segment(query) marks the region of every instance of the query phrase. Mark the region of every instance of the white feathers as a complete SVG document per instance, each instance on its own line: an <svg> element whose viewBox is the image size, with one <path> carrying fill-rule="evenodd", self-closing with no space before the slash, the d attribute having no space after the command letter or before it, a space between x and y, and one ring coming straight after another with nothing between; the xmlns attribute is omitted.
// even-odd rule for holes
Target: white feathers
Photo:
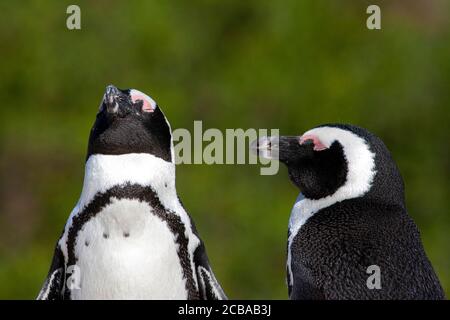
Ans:
<svg viewBox="0 0 450 320"><path fill-rule="evenodd" d="M175 165L151 154L139 153L130 153L132 154L114 155L105 155L97 154L91 155L86 163L85 174L82 193L80 197L79 206L81 209L90 202L97 192L104 192L114 186L127 183L145 186L151 186L158 195L162 204L170 209L177 209L177 205L178 201L175 186Z"/></svg>
<svg viewBox="0 0 450 320"><path fill-rule="evenodd" d="M187 299L187 294L181 264L177 254L178 248L174 234L170 230L166 222L155 215L150 214L152 209L148 204L134 200L118 200L113 198L111 204L107 206L98 214L84 225L78 236L75 251L78 258L77 265L80 277L79 289L71 289L72 299Z"/></svg>
<svg viewBox="0 0 450 320"><path fill-rule="evenodd" d="M178 199L175 186L175 164L149 154L139 153L118 155L103 155L99 154L91 155L86 163L85 174L82 193L66 224L64 233L59 242L62 251L66 262L68 257L67 248L67 236L73 220L93 199L97 193L102 193L115 186L122 185L127 183L145 186L151 186L156 193L162 205L180 217L181 221L185 226L185 235L188 240L188 248L192 271L195 270L193 255L201 240L193 233L190 219ZM133 233L140 233L138 225L146 226L145 233L150 233L143 238L143 242L137 244L136 248L140 248L147 243L149 249L148 253L149 257L158 250L151 242L168 252L172 252L176 255L177 248L167 247L169 242L175 246L174 236L163 222L158 218L151 215L147 204L126 202L122 200L105 210L114 218L101 218L105 216L104 212L84 226L82 233L84 237L89 235L97 237L103 235L101 228L112 230L113 234L120 231L126 232L127 226L132 225L136 228L134 232L130 229L130 239L122 237L116 238L125 243L133 237ZM161 276L162 280L168 281L167 286L173 289L180 283L171 283L184 276L177 277L179 270L170 270L177 265L173 260L167 261L159 260L159 267L168 263L166 272L172 272L173 279L169 280ZM127 250L118 245L119 250L112 247L99 248L98 253L111 250L118 255L122 254L126 255ZM77 241L76 250L81 263L83 250L84 242ZM155 278L155 273L146 273L146 277ZM118 293L109 293L111 298L118 297ZM113 212L124 212L121 218ZM151 261L145 260L140 263L150 265ZM142 221L144 210L148 220ZM197 278L193 277L195 284L198 288ZM168 288L166 291L162 290L160 294L169 293ZM90 278L95 279L96 275L92 274ZM179 295L172 298L184 298ZM155 231L149 224L154 224ZM107 255L106 260L113 259ZM118 276L114 272L111 277ZM137 266L138 274L141 267ZM184 285L182 292L186 292ZM90 293L83 297L88 298ZM88 263L89 259L82 263ZM104 244L114 243L111 241Z"/></svg>
<svg viewBox="0 0 450 320"><path fill-rule="evenodd" d="M291 283L293 283L293 278L291 268L291 246L294 238L303 224L313 215L318 211L339 202L349 199L360 197L367 193L370 189L376 172L375 167L375 154L371 152L367 143L364 139L355 134L350 131L334 127L319 127L308 131L303 135L315 135L326 147L330 147L333 142L337 141L342 145L344 154L347 161L348 171L345 184L338 189L335 193L324 198L315 200L305 198L301 193L298 197L292 209L289 224L290 236L288 240L288 257L287 262Z"/></svg>
<svg viewBox="0 0 450 320"><path fill-rule="evenodd" d="M359 197L369 191L375 174L375 154L370 151L369 147L364 139L349 131L343 129L332 127L319 127L306 132L305 135L316 135L326 147L330 147L333 142L337 141L342 145L345 158L347 159L348 170L345 184L338 189L335 193L324 198L316 200L300 198L300 201L296 202L293 209L290 226L294 228L302 224L306 221L303 217L308 217L321 209L329 206L335 203L348 199Z"/></svg>

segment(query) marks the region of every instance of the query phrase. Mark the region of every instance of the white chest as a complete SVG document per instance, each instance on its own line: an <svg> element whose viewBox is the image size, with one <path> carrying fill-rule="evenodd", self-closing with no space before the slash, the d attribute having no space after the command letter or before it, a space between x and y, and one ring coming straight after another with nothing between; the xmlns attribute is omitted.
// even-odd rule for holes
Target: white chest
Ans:
<svg viewBox="0 0 450 320"><path fill-rule="evenodd" d="M112 203L87 222L79 232L75 247L75 253L79 275L79 289L72 289L71 299L187 299L187 294L183 272L177 253L178 249L175 236L170 230L166 222L152 213L152 209L149 204L133 200L121 200L113 199Z"/></svg>
<svg viewBox="0 0 450 320"><path fill-rule="evenodd" d="M288 281L292 286L294 281L293 277L291 261L292 263L292 244L301 227L305 224L308 219L315 213L315 209L312 202L304 197L302 193L300 193L296 200L291 212L289 223L288 253L287 258Z"/></svg>

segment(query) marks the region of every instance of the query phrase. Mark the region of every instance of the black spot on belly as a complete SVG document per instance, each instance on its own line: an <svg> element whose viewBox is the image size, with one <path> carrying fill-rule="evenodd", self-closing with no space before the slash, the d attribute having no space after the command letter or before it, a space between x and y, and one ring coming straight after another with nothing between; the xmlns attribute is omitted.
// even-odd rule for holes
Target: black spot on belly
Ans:
<svg viewBox="0 0 450 320"><path fill-rule="evenodd" d="M188 245L189 240L185 235L186 228L180 217L173 212L162 205L156 193L150 186L144 187L140 185L127 183L123 185L113 187L102 193L98 193L85 208L73 218L71 226L68 231L67 243L68 253L68 260L67 265L72 265L76 264L75 249L78 233L87 222L93 218L108 205L111 204L111 198L122 199L136 199L142 202L148 203L153 210L149 214L154 214L166 222L171 232L176 235L175 240L179 248L177 253L183 270L183 278L186 279L186 289L188 293L188 299L193 300L200 299L200 295L195 285L194 272L191 267ZM70 299L70 290L65 290L65 298ZM107 238L109 236L104 234L103 237Z"/></svg>
<svg viewBox="0 0 450 320"><path fill-rule="evenodd" d="M85 242L85 246L89 246L89 242L86 240Z"/></svg>
<svg viewBox="0 0 450 320"><path fill-rule="evenodd" d="M103 238L108 239L109 237L110 236L106 233L103 233Z"/></svg>
<svg viewBox="0 0 450 320"><path fill-rule="evenodd" d="M129 237L130 235L130 233L128 232L124 232L123 235L125 238Z"/></svg>

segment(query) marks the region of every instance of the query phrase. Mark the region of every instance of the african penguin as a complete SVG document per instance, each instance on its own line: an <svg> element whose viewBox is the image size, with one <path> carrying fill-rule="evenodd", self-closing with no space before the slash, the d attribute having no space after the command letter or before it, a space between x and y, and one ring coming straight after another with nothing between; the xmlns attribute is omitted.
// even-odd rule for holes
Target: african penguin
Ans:
<svg viewBox="0 0 450 320"><path fill-rule="evenodd" d="M299 136L265 137L255 142L255 148L261 157L277 158L287 166L290 179L301 191L292 209L289 224L287 250L287 285L290 299L445 299L443 290L422 245L418 229L406 210L403 181L399 171L387 148L379 138L362 128L350 125L331 124L317 127ZM373 265L379 270L379 287L368 286L368 279L372 274Z"/></svg>
<svg viewBox="0 0 450 320"><path fill-rule="evenodd" d="M84 181L81 195L67 222L56 247L48 276L37 298L42 299L226 299L225 295L210 267L204 246L192 221L179 200L175 186L175 168L173 143L170 125L161 110L152 98L138 90L121 90L111 85L107 87L89 138Z"/></svg>

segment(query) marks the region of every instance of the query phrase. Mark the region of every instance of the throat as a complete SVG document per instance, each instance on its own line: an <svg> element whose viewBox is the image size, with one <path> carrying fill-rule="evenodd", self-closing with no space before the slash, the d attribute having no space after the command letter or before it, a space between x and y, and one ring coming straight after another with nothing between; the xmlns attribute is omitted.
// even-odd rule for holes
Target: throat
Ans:
<svg viewBox="0 0 450 320"><path fill-rule="evenodd" d="M83 206L87 204L97 193L101 193L115 186L119 186L127 184L135 184L143 186L149 186L161 197L176 197L175 184L175 164L149 154L145 154L131 153L133 154L113 155L105 155L99 154L91 155L86 162L85 173L82 192L79 205Z"/></svg>
<svg viewBox="0 0 450 320"><path fill-rule="evenodd" d="M296 234L298 230L311 216L315 213L309 205L309 199L306 199L304 195L300 193L297 198L292 209L289 222L289 232L292 234Z"/></svg>

